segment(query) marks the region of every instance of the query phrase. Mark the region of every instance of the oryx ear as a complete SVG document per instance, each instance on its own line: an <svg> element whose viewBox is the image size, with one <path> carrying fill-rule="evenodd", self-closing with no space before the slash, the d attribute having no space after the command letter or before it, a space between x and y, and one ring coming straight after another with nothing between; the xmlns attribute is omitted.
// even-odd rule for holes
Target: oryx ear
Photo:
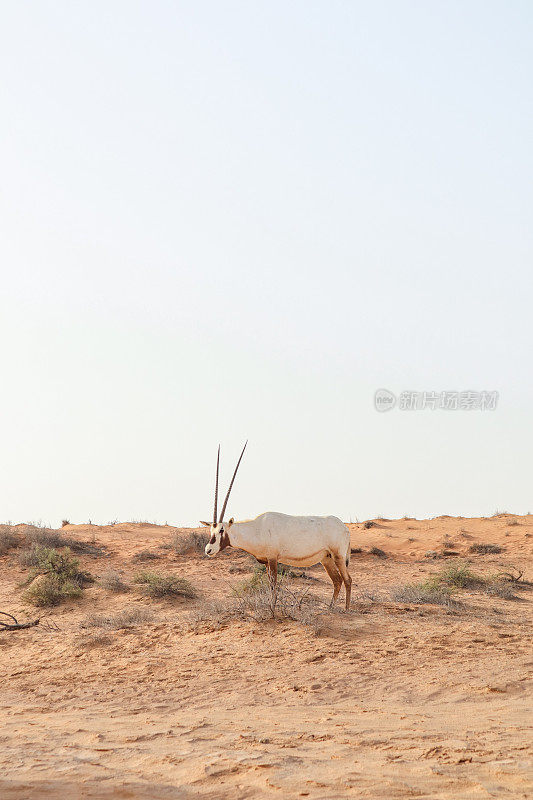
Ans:
<svg viewBox="0 0 533 800"><path fill-rule="evenodd" d="M211 526L211 523L209 522L204 521L200 521L200 524L204 526L209 527Z"/></svg>
<svg viewBox="0 0 533 800"><path fill-rule="evenodd" d="M229 528L234 523L234 519L232 516L227 523L227 527Z"/></svg>

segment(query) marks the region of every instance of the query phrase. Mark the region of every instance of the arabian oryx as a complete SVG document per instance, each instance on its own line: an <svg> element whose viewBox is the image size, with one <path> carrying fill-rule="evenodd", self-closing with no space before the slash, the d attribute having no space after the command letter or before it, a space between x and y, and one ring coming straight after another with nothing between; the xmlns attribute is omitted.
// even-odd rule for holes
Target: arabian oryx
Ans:
<svg viewBox="0 0 533 800"><path fill-rule="evenodd" d="M210 539L205 548L206 555L212 556L229 546L237 547L249 553L266 566L271 587L275 594L278 562L289 566L308 567L321 562L333 583L332 606L336 601L343 582L346 590L346 611L350 606L352 580L348 570L350 559L350 536L347 526L337 517L291 516L276 512L266 512L252 520L237 522L232 518L224 524L224 516L230 493L247 444L245 444L238 461L225 498L220 516L217 521L217 508L220 446L218 447L213 523L202 521L203 525L210 527Z"/></svg>

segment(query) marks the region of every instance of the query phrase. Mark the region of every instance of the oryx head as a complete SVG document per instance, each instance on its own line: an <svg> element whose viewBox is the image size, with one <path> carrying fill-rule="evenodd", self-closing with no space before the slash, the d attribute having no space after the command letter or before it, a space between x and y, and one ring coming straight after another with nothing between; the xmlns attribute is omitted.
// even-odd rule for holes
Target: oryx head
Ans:
<svg viewBox="0 0 533 800"><path fill-rule="evenodd" d="M214 504L213 523L202 521L202 525L209 526L210 530L210 539L205 548L206 555L213 556L231 544L228 532L234 521L233 517L226 523L224 523L224 515L232 487L247 444L246 442L239 458L224 501L220 516L217 521L217 510L218 490L220 447L218 448L216 474Z"/></svg>

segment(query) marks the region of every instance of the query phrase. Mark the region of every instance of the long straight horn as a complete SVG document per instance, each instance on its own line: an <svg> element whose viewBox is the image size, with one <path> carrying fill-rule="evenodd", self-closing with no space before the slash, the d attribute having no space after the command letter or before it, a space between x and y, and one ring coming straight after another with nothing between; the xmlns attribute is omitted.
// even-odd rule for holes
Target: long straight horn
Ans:
<svg viewBox="0 0 533 800"><path fill-rule="evenodd" d="M220 444L218 450L217 457L216 480L214 502L214 507L213 522L216 526L217 522L217 506L218 494L219 472Z"/></svg>
<svg viewBox="0 0 533 800"><path fill-rule="evenodd" d="M223 522L224 515L229 498L232 487L242 458L247 445L247 441L246 441L237 464L230 484L224 502L220 517L218 522Z"/></svg>

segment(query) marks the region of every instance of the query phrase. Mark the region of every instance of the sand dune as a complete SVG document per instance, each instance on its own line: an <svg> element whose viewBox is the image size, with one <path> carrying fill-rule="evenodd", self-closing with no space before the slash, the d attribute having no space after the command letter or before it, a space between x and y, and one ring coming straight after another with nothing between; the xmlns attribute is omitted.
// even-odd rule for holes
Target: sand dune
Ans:
<svg viewBox="0 0 533 800"><path fill-rule="evenodd" d="M290 578L294 592L306 588L319 604L313 623L283 619L260 621L224 614L231 605L231 588L251 575L253 562L232 549L209 561L193 551L181 555L168 546L173 537L187 537L190 530L130 522L110 526L68 525L63 535L104 547L99 555L80 555L81 566L97 577L114 569L131 588L126 593L112 593L96 583L85 588L82 596L41 612L23 603L20 584L28 574L17 561L27 527L12 527L21 544L1 557L0 608L22 619L41 615L42 624L28 630L0 633L2 798L231 798L423 798L432 799L525 798L531 795L531 632L533 592L523 583L511 599L472 590L457 590L457 606L396 601L396 588L424 580L444 567L467 561L475 572L485 576L506 572L532 579L533 517L502 514L486 519L453 518L385 520L350 525L354 551L351 564L354 603L351 613L327 612L331 584L320 566L306 571L314 579ZM131 581L139 569L171 572L189 579L199 591L197 599L150 599ZM96 615L149 607L151 618L118 630L80 627ZM499 544L502 553L474 554L472 544Z"/></svg>

